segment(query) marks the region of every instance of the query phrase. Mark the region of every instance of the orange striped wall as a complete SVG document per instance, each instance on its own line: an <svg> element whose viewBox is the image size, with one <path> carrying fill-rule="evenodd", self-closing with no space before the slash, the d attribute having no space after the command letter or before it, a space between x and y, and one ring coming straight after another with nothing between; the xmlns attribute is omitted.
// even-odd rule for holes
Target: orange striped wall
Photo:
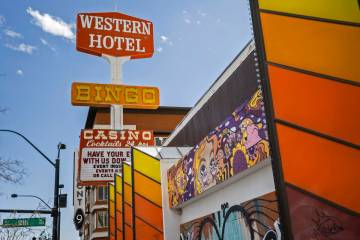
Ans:
<svg viewBox="0 0 360 240"><path fill-rule="evenodd" d="M160 164L159 160L133 147L132 152L132 167L133 185L134 197L133 201L134 211L134 219L136 239L150 239L159 240L163 239L163 233L162 202L160 176Z"/></svg>
<svg viewBox="0 0 360 240"><path fill-rule="evenodd" d="M360 186L360 178L359 174L360 166L359 150L354 149L314 135L278 124L277 129L285 181L315 194L347 208L360 213Z"/></svg>
<svg viewBox="0 0 360 240"><path fill-rule="evenodd" d="M143 221L139 218L136 218L135 222L136 226L136 239L146 239L159 240L163 239L163 232L158 230L147 223Z"/></svg>
<svg viewBox="0 0 360 240"><path fill-rule="evenodd" d="M153 227L154 227L160 231L162 231L163 225L163 223L162 218L159 218L155 217L154 219L154 216L161 216L162 214L162 208L154 204L153 204L149 201L141 196L136 194L135 196L136 208L135 207L136 213L135 211L136 216L140 218L146 222L152 223ZM146 208L146 211L142 210Z"/></svg>
<svg viewBox="0 0 360 240"><path fill-rule="evenodd" d="M108 210L109 222L109 239L111 240L115 240L115 201L114 203L115 197L114 199L115 193L115 189L113 184L110 184L108 185L109 189L109 206Z"/></svg>
<svg viewBox="0 0 360 240"><path fill-rule="evenodd" d="M115 213L116 225L115 223L116 232L115 236L116 240L123 240L123 194L122 179L122 175L116 174L115 177Z"/></svg>
<svg viewBox="0 0 360 240"><path fill-rule="evenodd" d="M283 16L266 13L260 13L263 30L264 42L267 60L268 61L306 70L357 82L360 83L360 71L358 57L360 53L359 41L360 37L360 32L358 27L337 24Z"/></svg>
<svg viewBox="0 0 360 240"><path fill-rule="evenodd" d="M275 117L307 128L316 130L322 133L350 142L360 145L360 127L358 127L360 116L360 92L358 88L351 85L338 82L293 71L270 65L268 69L274 105ZM323 119L326 115L326 120Z"/></svg>
<svg viewBox="0 0 360 240"><path fill-rule="evenodd" d="M143 175L142 174L135 171L134 176L135 182L138 183L134 186L135 192L149 200L160 206L162 205L161 188L160 184Z"/></svg>
<svg viewBox="0 0 360 240"><path fill-rule="evenodd" d="M265 91L266 107L267 114L274 117L268 120L270 127L275 132L270 137L271 147L273 148L274 170L278 195L284 197L279 202L290 204L280 206L286 239L303 239L303 233L308 232L319 233L325 229L309 229L316 222L324 227L318 218L331 217L331 219L350 219L354 216L360 216L360 137L360 2L356 0L250 0L254 22L254 30L262 77L261 81ZM331 233L327 238L338 239L358 239L356 232L348 229L360 229L359 221L352 221L356 226L344 226L333 220ZM291 204L302 202L294 196L302 196L308 200L308 209L316 209L318 216L308 219L303 218L304 214ZM291 186L292 198L289 202L285 186Z"/></svg>
<svg viewBox="0 0 360 240"><path fill-rule="evenodd" d="M123 179L122 177L123 185L123 199L124 203L123 216L123 220L125 228L124 235L123 235L125 240L132 240L133 238L133 215L132 202L133 204L132 195L132 180L131 182L132 177L131 168L130 164L124 162L123 165Z"/></svg>

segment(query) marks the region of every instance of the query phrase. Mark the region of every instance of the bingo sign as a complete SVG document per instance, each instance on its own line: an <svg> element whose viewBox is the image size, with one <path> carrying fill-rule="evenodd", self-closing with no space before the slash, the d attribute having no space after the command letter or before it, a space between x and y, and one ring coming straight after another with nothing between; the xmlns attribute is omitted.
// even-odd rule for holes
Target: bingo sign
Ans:
<svg viewBox="0 0 360 240"><path fill-rule="evenodd" d="M142 58L147 58L152 56L154 51L153 30L153 23L149 21L116 12L108 12L104 13L79 13L77 16L77 28L76 47L78 51L98 56L102 56L104 54L116 57L130 57L131 59Z"/></svg>
<svg viewBox="0 0 360 240"><path fill-rule="evenodd" d="M101 185L114 180L114 175L121 172L122 161L131 161L131 146L154 146L154 138L153 131L139 130L114 130L92 129L86 129L81 131L80 142L79 180L78 178L79 185Z"/></svg>

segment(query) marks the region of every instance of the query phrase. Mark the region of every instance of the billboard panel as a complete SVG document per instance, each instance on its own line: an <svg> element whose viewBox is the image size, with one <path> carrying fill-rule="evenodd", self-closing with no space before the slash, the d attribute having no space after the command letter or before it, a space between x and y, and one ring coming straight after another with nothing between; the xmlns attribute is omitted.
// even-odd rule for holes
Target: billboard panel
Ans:
<svg viewBox="0 0 360 240"><path fill-rule="evenodd" d="M142 19L115 12L99 12L97 13L79 13L77 16L77 22L76 45L77 50L83 52L97 56L108 55L116 57L129 57L133 59L138 58L147 58L152 56L154 51L153 31L153 26L152 22Z"/></svg>
<svg viewBox="0 0 360 240"><path fill-rule="evenodd" d="M113 84L105 84L85 83L81 83L75 82L72 84L71 97L72 105L81 106L90 106L107 107L113 105L121 105L125 108L138 109L158 109L160 102L159 89L155 87L143 86L133 86Z"/></svg>
<svg viewBox="0 0 360 240"><path fill-rule="evenodd" d="M90 185L103 184L107 182L112 182L116 173L121 173L122 163L124 161L129 161L131 157L130 154L130 146L136 145L139 146L150 146L154 145L153 131L137 130L114 130L92 129L86 129L81 131L80 142L79 180L79 185Z"/></svg>

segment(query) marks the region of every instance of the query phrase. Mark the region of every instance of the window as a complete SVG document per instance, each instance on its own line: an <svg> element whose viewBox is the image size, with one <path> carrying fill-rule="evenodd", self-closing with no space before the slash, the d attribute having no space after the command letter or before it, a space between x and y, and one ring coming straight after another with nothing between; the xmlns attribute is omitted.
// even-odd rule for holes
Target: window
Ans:
<svg viewBox="0 0 360 240"><path fill-rule="evenodd" d="M106 186L100 186L98 187L97 188L97 199L95 200L100 201L104 201L108 200L108 187Z"/></svg>
<svg viewBox="0 0 360 240"><path fill-rule="evenodd" d="M156 137L154 138L155 140L155 146L162 146L162 144L166 141L167 137Z"/></svg>
<svg viewBox="0 0 360 240"><path fill-rule="evenodd" d="M96 228L106 228L108 225L108 214L106 210L104 211L98 211L96 214Z"/></svg>

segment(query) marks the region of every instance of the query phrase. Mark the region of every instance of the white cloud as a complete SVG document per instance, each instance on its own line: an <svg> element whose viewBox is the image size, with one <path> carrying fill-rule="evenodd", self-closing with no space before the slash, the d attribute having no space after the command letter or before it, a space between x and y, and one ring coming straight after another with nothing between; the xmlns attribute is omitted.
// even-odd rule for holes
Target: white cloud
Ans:
<svg viewBox="0 0 360 240"><path fill-rule="evenodd" d="M48 42L42 38L39 40L41 41L43 45L48 45Z"/></svg>
<svg viewBox="0 0 360 240"><path fill-rule="evenodd" d="M163 51L163 48L161 47L159 47L155 50L160 53Z"/></svg>
<svg viewBox="0 0 360 240"><path fill-rule="evenodd" d="M2 15L0 15L0 27L4 24L6 20L4 19L6 18Z"/></svg>
<svg viewBox="0 0 360 240"><path fill-rule="evenodd" d="M191 24L191 20L190 19L185 17L184 19L185 23L190 24Z"/></svg>
<svg viewBox="0 0 360 240"><path fill-rule="evenodd" d="M198 14L202 17L204 17L208 15L206 13L201 11L200 9L198 12Z"/></svg>
<svg viewBox="0 0 360 240"><path fill-rule="evenodd" d="M162 44L172 46L174 45L172 41L171 42L170 38L164 35L161 35L160 38Z"/></svg>
<svg viewBox="0 0 360 240"><path fill-rule="evenodd" d="M189 12L185 10L183 10L182 13L184 22L188 24L191 24L192 23L191 18L191 16Z"/></svg>
<svg viewBox="0 0 360 240"><path fill-rule="evenodd" d="M163 43L164 43L168 41L168 37L167 37L163 35L161 35L160 38Z"/></svg>
<svg viewBox="0 0 360 240"><path fill-rule="evenodd" d="M16 72L17 75L22 76L23 75L23 71L20 69L19 68Z"/></svg>
<svg viewBox="0 0 360 240"><path fill-rule="evenodd" d="M47 32L56 36L61 36L68 39L72 40L76 37L72 31L73 25L65 22L60 18L56 17L54 17L46 13L42 14L37 10L33 10L30 6L26 9L27 13L31 15L35 21L35 24L40 27L43 31Z"/></svg>
<svg viewBox="0 0 360 240"><path fill-rule="evenodd" d="M5 29L4 32L4 34L10 37L15 38L22 38L22 35L21 34L11 30L7 29Z"/></svg>
<svg viewBox="0 0 360 240"><path fill-rule="evenodd" d="M46 46L50 48L53 52L57 53L56 49L49 44L45 39L41 38L40 39L41 43Z"/></svg>
<svg viewBox="0 0 360 240"><path fill-rule="evenodd" d="M200 20L197 20L196 23L198 25L202 24L201 23Z"/></svg>
<svg viewBox="0 0 360 240"><path fill-rule="evenodd" d="M17 46L12 45L10 44L6 44L5 47L6 47L13 50L23 52L28 54L32 54L35 49L36 51L36 48L37 47L33 46L26 44L22 43Z"/></svg>

